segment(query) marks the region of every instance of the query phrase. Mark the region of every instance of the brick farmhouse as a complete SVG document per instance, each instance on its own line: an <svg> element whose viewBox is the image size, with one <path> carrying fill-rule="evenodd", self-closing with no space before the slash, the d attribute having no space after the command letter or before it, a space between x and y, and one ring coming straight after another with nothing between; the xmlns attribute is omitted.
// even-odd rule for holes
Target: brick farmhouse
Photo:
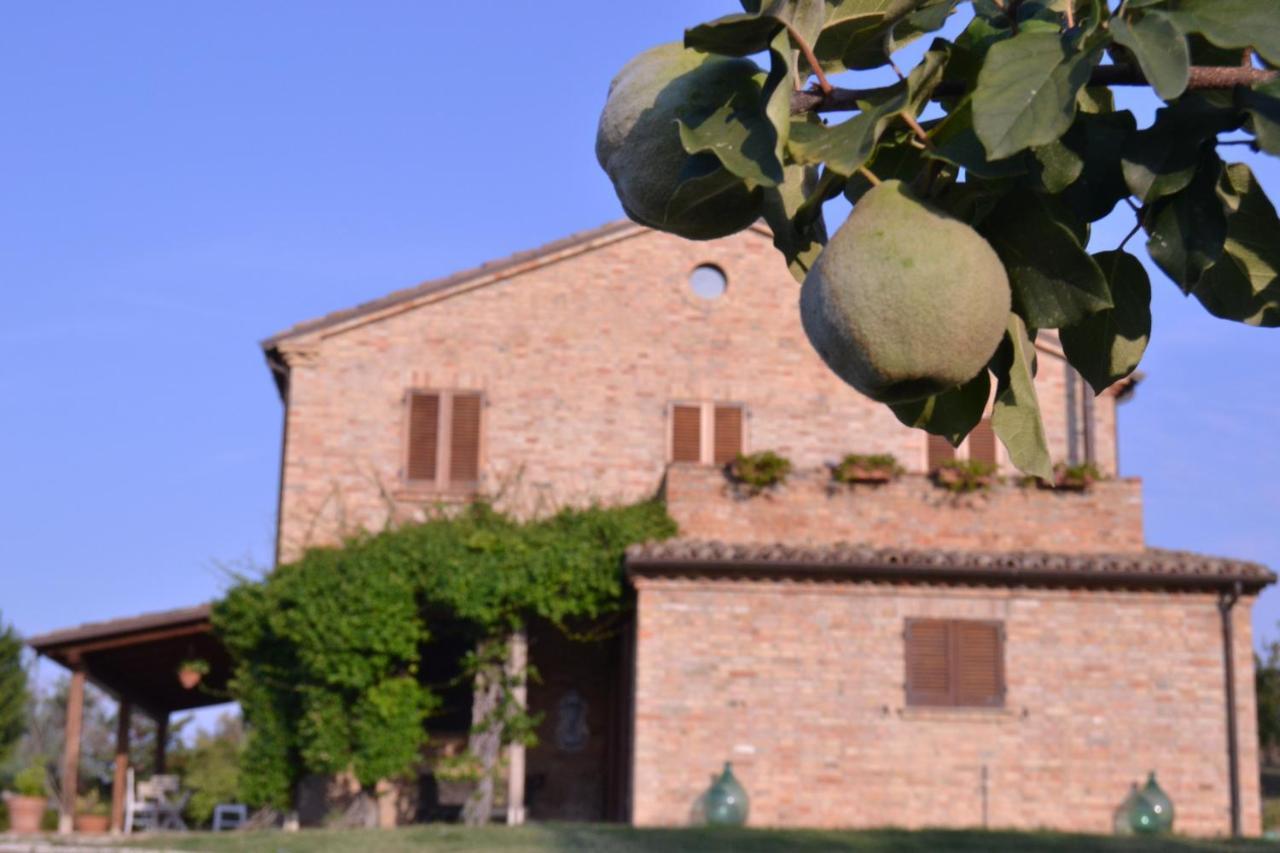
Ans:
<svg viewBox="0 0 1280 853"><path fill-rule="evenodd" d="M546 714L540 744L527 755L525 799L532 818L624 819L640 825L687 824L711 776L730 760L751 798L750 824L766 826L946 826L1043 827L1107 833L1130 784L1154 770L1175 804L1179 831L1208 835L1261 830L1250 609L1271 574L1258 565L1145 547L1140 480L1117 476L1116 408L1132 382L1095 397L1067 364L1051 334L1039 339L1037 388L1055 461L1092 463L1107 477L1083 492L1022 484L985 422L955 454L996 463L1006 480L983 492L955 496L927 476L951 452L844 385L817 359L799 325L796 286L761 228L707 243L686 242L624 221L296 326L263 343L286 407L277 553L282 561L353 531L416 518L429 508L485 493L516 514L596 501L629 501L663 493L681 538L632 548L624 566L637 599L632 631L613 643L587 647L532 629L528 653L544 679L530 688L530 704ZM790 458L795 473L767 495L745 496L727 481L721 466L736 453L768 449ZM893 453L906 473L887 485L833 483L829 467L847 453Z"/></svg>

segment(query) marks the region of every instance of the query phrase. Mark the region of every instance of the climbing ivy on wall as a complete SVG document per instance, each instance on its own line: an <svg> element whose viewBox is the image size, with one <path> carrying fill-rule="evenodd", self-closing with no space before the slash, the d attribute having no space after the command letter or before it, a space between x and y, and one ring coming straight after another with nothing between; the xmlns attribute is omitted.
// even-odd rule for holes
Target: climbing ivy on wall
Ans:
<svg viewBox="0 0 1280 853"><path fill-rule="evenodd" d="M618 612L624 605L621 559L628 544L673 536L676 529L661 502L649 501L622 507L564 510L549 518L520 523L480 502L453 515L349 540L339 547L312 549L295 562L280 566L260 580L241 579L214 608L214 625L237 663L230 692L241 703L249 732L242 770L244 795L255 804L291 809L294 787L307 773L351 772L367 792L378 780L402 775L416 765L426 738L425 725L440 699L418 676L421 648L432 639L432 618L463 624L474 637L478 649L493 647L534 617L561 627ZM528 720L501 720L507 740L528 731Z"/></svg>

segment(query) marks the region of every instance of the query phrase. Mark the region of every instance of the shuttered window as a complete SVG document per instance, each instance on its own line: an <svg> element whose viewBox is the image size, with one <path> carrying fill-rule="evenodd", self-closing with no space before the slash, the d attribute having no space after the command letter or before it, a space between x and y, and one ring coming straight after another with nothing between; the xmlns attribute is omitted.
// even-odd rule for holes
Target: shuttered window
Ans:
<svg viewBox="0 0 1280 853"><path fill-rule="evenodd" d="M701 462L701 406L687 405L675 405L672 412L672 460L676 462Z"/></svg>
<svg viewBox="0 0 1280 853"><path fill-rule="evenodd" d="M964 707L998 707L1004 705L1004 623L972 620L908 619L904 633L907 705L923 706Z"/></svg>
<svg viewBox="0 0 1280 853"><path fill-rule="evenodd" d="M721 465L728 464L744 451L745 439L745 411L742 405L725 403L679 403L671 406L671 461Z"/></svg>
<svg viewBox="0 0 1280 853"><path fill-rule="evenodd" d="M476 489L480 476L481 421L483 406L482 394L476 392L414 392L408 395L408 420L405 477L411 484L436 490L470 491Z"/></svg>
<svg viewBox="0 0 1280 853"><path fill-rule="evenodd" d="M439 394L413 393L410 397L408 440L407 476L410 481L435 481L437 472L437 460L439 433L440 399Z"/></svg>
<svg viewBox="0 0 1280 853"><path fill-rule="evenodd" d="M956 450L945 438L930 434L927 438L928 442L927 449L928 456L927 463L928 471L934 471L944 462L956 459Z"/></svg>
<svg viewBox="0 0 1280 853"><path fill-rule="evenodd" d="M971 432L968 438L969 448L969 460L983 462L993 465L997 465L997 456L996 437L992 427L990 418L983 418Z"/></svg>
<svg viewBox="0 0 1280 853"><path fill-rule="evenodd" d="M740 406L720 406L714 407L714 437L712 463L716 465L725 465L733 461L743 450L743 414Z"/></svg>

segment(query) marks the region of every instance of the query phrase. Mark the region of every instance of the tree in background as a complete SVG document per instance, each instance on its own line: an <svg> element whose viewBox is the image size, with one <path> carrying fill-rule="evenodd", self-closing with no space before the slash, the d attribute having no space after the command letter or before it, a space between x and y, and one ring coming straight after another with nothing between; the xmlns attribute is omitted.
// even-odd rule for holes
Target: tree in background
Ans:
<svg viewBox="0 0 1280 853"><path fill-rule="evenodd" d="M180 774L184 787L193 792L186 809L187 822L193 826L206 826L210 824L214 808L219 803L241 802L240 777L240 764L244 741L243 726L239 714L226 713L219 716L212 731L199 730L196 734L194 743L176 750L170 760L170 771Z"/></svg>
<svg viewBox="0 0 1280 853"><path fill-rule="evenodd" d="M1265 658L1255 654L1255 680L1258 736L1264 765L1280 765L1280 641L1273 641L1267 645Z"/></svg>
<svg viewBox="0 0 1280 853"><path fill-rule="evenodd" d="M30 699L27 676L23 660L23 644L13 627L0 622L0 768L5 767L26 729L28 706Z"/></svg>
<svg viewBox="0 0 1280 853"><path fill-rule="evenodd" d="M682 39L637 55L614 79L599 125L596 152L628 215L642 224L695 240L726 236L764 218L800 287L798 310L811 344L835 374L866 396L888 405L900 421L959 444L984 416L995 385L991 423L1018 469L1051 480L1053 466L1034 385L1036 332L1056 329L1067 360L1100 393L1134 372L1151 332L1151 285L1140 259L1125 248L1143 230L1147 255L1185 295L1193 295L1215 316L1256 326L1280 326L1280 218L1247 164L1227 160L1235 145L1280 155L1280 30L1273 0L744 0L742 10L690 28ZM1135 224L1128 237L1106 251L1087 252L1091 225L1121 204L1133 210ZM1131 111L1116 108L1112 88L1148 86L1165 102L1151 127L1140 129ZM901 44L940 30L961 7L972 15L955 39L935 38L916 67L899 70ZM850 218L828 239L822 205L841 194L854 206ZM889 68L898 82L870 89L860 72ZM859 88L834 86L828 76L840 74Z"/></svg>

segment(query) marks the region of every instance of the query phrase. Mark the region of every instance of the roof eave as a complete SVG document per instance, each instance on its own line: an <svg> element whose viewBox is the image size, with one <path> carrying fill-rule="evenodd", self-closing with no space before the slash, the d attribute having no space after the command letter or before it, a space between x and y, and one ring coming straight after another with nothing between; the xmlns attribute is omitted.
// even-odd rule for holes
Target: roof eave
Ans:
<svg viewBox="0 0 1280 853"><path fill-rule="evenodd" d="M693 560L674 558L629 557L625 565L628 578L668 577L673 576L715 579L788 579L814 581L856 581L999 586L1019 586L1130 589L1161 589L1171 591L1226 591L1238 588L1245 594L1255 594L1277 579L1274 573L1177 574L1173 573L1060 570L1046 569L942 567L905 562L893 565L874 565L775 560Z"/></svg>

